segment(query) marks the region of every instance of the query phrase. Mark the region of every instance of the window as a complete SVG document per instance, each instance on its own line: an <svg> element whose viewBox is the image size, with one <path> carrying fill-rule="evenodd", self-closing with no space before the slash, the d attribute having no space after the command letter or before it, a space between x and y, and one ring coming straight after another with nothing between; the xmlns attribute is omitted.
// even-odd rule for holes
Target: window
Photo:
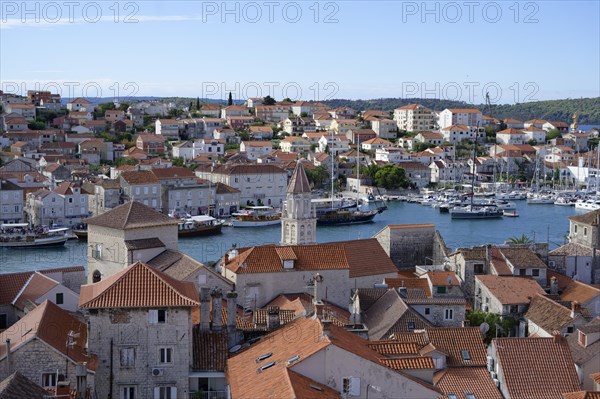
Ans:
<svg viewBox="0 0 600 399"><path fill-rule="evenodd" d="M124 368L134 367L135 365L135 348L131 347L126 347L128 348L121 348L120 353L120 366Z"/></svg>
<svg viewBox="0 0 600 399"><path fill-rule="evenodd" d="M146 185L144 188L144 194L147 195L149 193L149 189Z"/></svg>
<svg viewBox="0 0 600 399"><path fill-rule="evenodd" d="M0 330L6 329L8 326L7 314L0 314Z"/></svg>
<svg viewBox="0 0 600 399"><path fill-rule="evenodd" d="M123 386L125 387L121 387L120 393L121 391L120 399L135 399L137 398L136 393L136 387L132 386Z"/></svg>
<svg viewBox="0 0 600 399"><path fill-rule="evenodd" d="M170 386L163 386L159 387L155 387L154 390L154 399L176 399L177 391L176 387Z"/></svg>
<svg viewBox="0 0 600 399"><path fill-rule="evenodd" d="M525 276L526 274L526 269L518 269L519 271L519 276Z"/></svg>
<svg viewBox="0 0 600 399"><path fill-rule="evenodd" d="M138 195L140 194L140 187L136 187L135 190L135 194Z"/></svg>
<svg viewBox="0 0 600 399"><path fill-rule="evenodd" d="M149 323L152 324L162 324L166 323L167 313L168 312L164 309L151 309L153 310L149 310L148 317L149 315Z"/></svg>
<svg viewBox="0 0 600 399"><path fill-rule="evenodd" d="M429 315L430 313L430 308L426 307L428 308L425 308L424 313L425 315Z"/></svg>
<svg viewBox="0 0 600 399"><path fill-rule="evenodd" d="M568 327L567 328L567 333L571 334L572 332L573 334L574 328L575 327L570 326ZM1 314L0 316L1 318ZM1 325L0 327L1 329Z"/></svg>
<svg viewBox="0 0 600 399"><path fill-rule="evenodd" d="M154 186L152 188L152 194L156 194L157 192L157 188L158 187Z"/></svg>
<svg viewBox="0 0 600 399"><path fill-rule="evenodd" d="M585 238L587 235L587 228L584 228L584 232L583 233L585 234L583 234Z"/></svg>
<svg viewBox="0 0 600 399"><path fill-rule="evenodd" d="M409 330L414 330L416 327L415 322L409 322L406 324L408 324L407 326Z"/></svg>
<svg viewBox="0 0 600 399"><path fill-rule="evenodd" d="M510 309L509 307L511 313L518 313L518 305L510 305Z"/></svg>
<svg viewBox="0 0 600 399"><path fill-rule="evenodd" d="M471 360L471 356L469 351L467 350L461 350L461 355L464 361L469 361Z"/></svg>
<svg viewBox="0 0 600 399"><path fill-rule="evenodd" d="M484 264L475 264L474 267L474 273L477 274L483 274L484 272Z"/></svg>
<svg viewBox="0 0 600 399"><path fill-rule="evenodd" d="M41 382L41 386L45 388L50 387L55 387L57 382L57 377L56 373L43 373L42 375Z"/></svg>
<svg viewBox="0 0 600 399"><path fill-rule="evenodd" d="M444 314L444 319L447 320L453 320L453 309L445 309Z"/></svg>
<svg viewBox="0 0 600 399"><path fill-rule="evenodd" d="M168 364L173 363L173 348L169 347L163 347L159 348L159 363L162 364Z"/></svg>
<svg viewBox="0 0 600 399"><path fill-rule="evenodd" d="M539 269L532 269L532 276L539 276Z"/></svg>
<svg viewBox="0 0 600 399"><path fill-rule="evenodd" d="M438 286L437 289L437 293L440 294L445 294L446 292L446 287L444 286Z"/></svg>
<svg viewBox="0 0 600 399"><path fill-rule="evenodd" d="M58 305L63 304L64 302L64 294L62 293L56 293L56 299L55 303Z"/></svg>

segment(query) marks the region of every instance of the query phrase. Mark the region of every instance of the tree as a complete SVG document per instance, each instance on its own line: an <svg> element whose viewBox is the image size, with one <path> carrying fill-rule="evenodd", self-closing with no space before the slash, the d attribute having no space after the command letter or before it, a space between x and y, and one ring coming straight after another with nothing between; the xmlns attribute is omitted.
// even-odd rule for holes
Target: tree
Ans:
<svg viewBox="0 0 600 399"><path fill-rule="evenodd" d="M200 101L199 97L197 97L196 102L196 110L198 110L199 112L200 108Z"/></svg>
<svg viewBox="0 0 600 399"><path fill-rule="evenodd" d="M538 144L536 140L535 139L531 139L529 140L528 140L527 144L534 146Z"/></svg>
<svg viewBox="0 0 600 399"><path fill-rule="evenodd" d="M173 166L177 166L181 167L185 166L185 159L181 157L175 157L177 158L173 158L172 161Z"/></svg>
<svg viewBox="0 0 600 399"><path fill-rule="evenodd" d="M35 120L37 121L32 121L28 123L28 128L32 130L43 130L46 128L46 124L42 121L41 121Z"/></svg>
<svg viewBox="0 0 600 399"><path fill-rule="evenodd" d="M504 318L496 314L477 310L469 311L466 317L469 322L470 326L477 327L485 322L489 325L489 329L484 336L484 341L487 345L496 337L507 337L515 324L515 320L509 317Z"/></svg>
<svg viewBox="0 0 600 399"><path fill-rule="evenodd" d="M131 165L136 165L137 163L137 161L135 159L127 157L121 157L120 159L119 157L115 163L116 166Z"/></svg>
<svg viewBox="0 0 600 399"><path fill-rule="evenodd" d="M182 115L183 111L181 109L175 108L169 109L168 116L172 118L176 118Z"/></svg>
<svg viewBox="0 0 600 399"><path fill-rule="evenodd" d="M267 96L263 98L263 105L275 105L276 103L275 99L273 98L269 95L267 95Z"/></svg>
<svg viewBox="0 0 600 399"><path fill-rule="evenodd" d="M401 187L406 188L409 186L410 182L407 178L404 169L396 165L392 164L386 164L378 169L375 175L374 179L375 183L378 187L382 187L386 189L396 189Z"/></svg>
<svg viewBox="0 0 600 399"><path fill-rule="evenodd" d="M301 112L301 113L300 117L304 117L303 118L308 116L307 112Z"/></svg>
<svg viewBox="0 0 600 399"><path fill-rule="evenodd" d="M281 101L286 102L291 102L289 103L294 102L288 97L285 98Z"/></svg>
<svg viewBox="0 0 600 399"><path fill-rule="evenodd" d="M229 106L233 105L233 101L232 94L233 93L229 92L228 99L228 106Z"/></svg>
<svg viewBox="0 0 600 399"><path fill-rule="evenodd" d="M508 238L507 242L510 244L529 244L533 243L533 240L523 233L521 236L513 236Z"/></svg>
<svg viewBox="0 0 600 399"><path fill-rule="evenodd" d="M416 152L420 152L425 150L429 148L433 148L437 146L436 145L428 143L420 142L419 143L415 143L413 146L413 150Z"/></svg>
<svg viewBox="0 0 600 399"><path fill-rule="evenodd" d="M557 129L551 129L547 134L547 140L550 140L561 137L561 132Z"/></svg>
<svg viewBox="0 0 600 399"><path fill-rule="evenodd" d="M322 187L322 186L324 182L329 176L324 166L319 166L313 170L306 170L306 174L308 179L310 183L312 183L314 187Z"/></svg>

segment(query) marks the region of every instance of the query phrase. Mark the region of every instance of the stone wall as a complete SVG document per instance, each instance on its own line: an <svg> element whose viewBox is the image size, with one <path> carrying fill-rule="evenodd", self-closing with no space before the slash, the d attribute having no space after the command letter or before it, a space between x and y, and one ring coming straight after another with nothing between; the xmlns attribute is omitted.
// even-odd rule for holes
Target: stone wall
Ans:
<svg viewBox="0 0 600 399"><path fill-rule="evenodd" d="M150 324L148 320L148 309L120 309L89 311L89 351L98 355L97 384L98 398L105 398L109 396L111 368L114 376L112 384L113 397L119 397L118 387L128 385L137 386L137 396L143 398L152 398L154 387L164 385L176 386L178 397L186 397L189 390L188 376L191 365L191 327L191 314L189 308L169 308L167 312L167 322L160 324ZM135 358L134 367L122 367L120 357L122 348L134 348ZM173 351L172 364L159 364L159 347L171 347ZM162 370L158 376L152 375L155 368Z"/></svg>
<svg viewBox="0 0 600 399"><path fill-rule="evenodd" d="M434 247L435 245L438 258L442 258L440 241L434 244L435 228L434 224L425 224L421 225L389 225L373 236L375 237L388 255L399 269L413 268L416 265L422 265L435 263Z"/></svg>

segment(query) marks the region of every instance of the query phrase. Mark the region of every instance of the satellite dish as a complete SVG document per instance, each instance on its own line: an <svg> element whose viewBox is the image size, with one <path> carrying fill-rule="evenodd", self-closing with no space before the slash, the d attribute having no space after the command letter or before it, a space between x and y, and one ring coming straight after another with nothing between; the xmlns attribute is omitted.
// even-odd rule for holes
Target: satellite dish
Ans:
<svg viewBox="0 0 600 399"><path fill-rule="evenodd" d="M482 334L486 334L489 331L490 327L488 323L484 322L480 325L480 331Z"/></svg>
<svg viewBox="0 0 600 399"><path fill-rule="evenodd" d="M241 349L241 345L236 345L232 347L229 350L230 353L235 353Z"/></svg>

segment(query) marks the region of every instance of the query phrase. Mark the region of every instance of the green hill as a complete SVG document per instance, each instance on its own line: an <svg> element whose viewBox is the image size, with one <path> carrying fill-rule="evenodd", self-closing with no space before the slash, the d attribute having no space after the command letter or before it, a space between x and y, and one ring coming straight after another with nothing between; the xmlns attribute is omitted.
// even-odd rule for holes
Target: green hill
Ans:
<svg viewBox="0 0 600 399"><path fill-rule="evenodd" d="M575 112L579 112L579 124L600 124L600 97L592 98L553 100L511 104L492 105L492 112L495 118L504 119L508 117L519 119L523 121L536 118L554 121L560 121L570 123ZM381 98L383 99L361 100L334 99L323 101L333 107L348 107L358 110L372 109L391 110L409 104L416 103L421 104L433 110L440 111L446 108L479 108L486 116L490 113L485 104L469 104L465 102L433 99L421 99Z"/></svg>

